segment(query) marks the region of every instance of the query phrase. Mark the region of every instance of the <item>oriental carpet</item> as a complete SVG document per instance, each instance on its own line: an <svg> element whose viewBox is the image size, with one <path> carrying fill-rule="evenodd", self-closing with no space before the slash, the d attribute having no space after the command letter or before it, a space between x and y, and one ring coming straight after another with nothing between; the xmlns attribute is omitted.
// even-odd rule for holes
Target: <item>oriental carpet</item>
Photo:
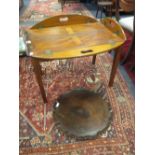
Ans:
<svg viewBox="0 0 155 155"><path fill-rule="evenodd" d="M113 87L109 88L108 84L112 63L111 55L107 54L101 54L97 56L96 65L91 65L92 57L85 57L66 60L58 60L41 63L42 69L42 77L44 85L49 102L46 108L46 127L44 131L44 106L36 79L34 74L32 65L29 57L24 57L20 58L20 128L20 154L30 154L45 155L49 154L66 155L134 155L134 98L130 93L126 83L119 70L117 72ZM54 123L52 115L53 104L59 95L69 90L76 88L82 88L80 87L95 91L99 90L106 93L107 98L110 102L113 113L113 119L112 123L105 133L103 133L95 139L89 140L76 140L75 138L71 138L67 136L61 131L57 129Z"/></svg>
<svg viewBox="0 0 155 155"><path fill-rule="evenodd" d="M23 23L24 22L38 22L46 18L57 15L68 14L78 14L90 16L93 16L89 10L84 6L84 4L77 2L66 2L65 6L62 8L64 8L62 12L61 5L58 1L59 0L31 0L29 3L28 7L26 8L20 17L19 21Z"/></svg>

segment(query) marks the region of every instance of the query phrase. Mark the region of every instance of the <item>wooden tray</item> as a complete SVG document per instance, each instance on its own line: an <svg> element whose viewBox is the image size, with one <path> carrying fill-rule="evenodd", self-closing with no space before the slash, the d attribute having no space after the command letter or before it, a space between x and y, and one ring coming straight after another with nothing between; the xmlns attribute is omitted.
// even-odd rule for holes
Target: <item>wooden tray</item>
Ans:
<svg viewBox="0 0 155 155"><path fill-rule="evenodd" d="M76 138L91 138L96 136L101 132L105 131L110 124L112 119L112 111L109 102L103 99L102 98L99 94L93 92L85 89L76 89L62 95L59 97L54 105L54 111L53 113L55 121L57 125L62 130L70 136L74 136Z"/></svg>
<svg viewBox="0 0 155 155"><path fill-rule="evenodd" d="M60 59L77 57L93 55L110 50L119 46L124 43L125 39L126 39L123 31L119 24L114 20L110 18L103 19L99 22L95 19L89 17L78 15L62 15L47 19L40 23L36 25L27 31L27 37L29 49L29 54L33 57L43 59Z"/></svg>

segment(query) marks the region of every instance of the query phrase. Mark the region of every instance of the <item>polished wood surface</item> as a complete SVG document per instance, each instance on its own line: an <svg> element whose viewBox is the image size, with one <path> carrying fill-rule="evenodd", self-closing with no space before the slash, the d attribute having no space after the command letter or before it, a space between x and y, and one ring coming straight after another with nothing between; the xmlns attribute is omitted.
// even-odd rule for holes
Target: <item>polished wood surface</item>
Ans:
<svg viewBox="0 0 155 155"><path fill-rule="evenodd" d="M69 15L61 15L50 17L38 23L31 27L33 28L30 29L38 29L50 27L63 26L69 25L80 24L93 23L97 21L95 18L87 17L89 16L79 15L75 15L77 14L72 15L68 14Z"/></svg>
<svg viewBox="0 0 155 155"><path fill-rule="evenodd" d="M113 49L124 43L125 39L125 35L124 35L123 31L116 21L110 18L107 18L99 22L91 20L89 22L77 24L72 24L60 26L56 26L43 28L39 28L32 27L32 29L28 30L28 37L30 41L31 39L31 56L36 58L45 59L60 59L77 57L94 55L103 52L107 52L105 51ZM59 19L66 19L70 20L69 17L61 17L60 15ZM75 16L75 18L77 17L79 16Z"/></svg>
<svg viewBox="0 0 155 155"><path fill-rule="evenodd" d="M53 113L54 119L56 124L58 124L59 128L65 132L69 135L74 136L77 138L82 137L92 137L97 136L98 133L101 132L105 131L110 124L112 119L112 111L109 102L101 97L100 95L91 91L84 89L76 89L61 95L57 100L54 105L54 109Z"/></svg>
<svg viewBox="0 0 155 155"><path fill-rule="evenodd" d="M124 40L116 35L110 32L105 26L100 24L101 23L92 23L90 24L84 24L74 25L62 27L46 28L38 30L38 29L30 31L29 32L29 37L32 43L32 47L33 57L44 58L58 59L63 58L69 58L76 57L87 56L100 53L101 52L115 48L123 43Z"/></svg>
<svg viewBox="0 0 155 155"><path fill-rule="evenodd" d="M135 6L135 0L120 0L119 3L121 8L126 12L131 12L135 10L134 8Z"/></svg>

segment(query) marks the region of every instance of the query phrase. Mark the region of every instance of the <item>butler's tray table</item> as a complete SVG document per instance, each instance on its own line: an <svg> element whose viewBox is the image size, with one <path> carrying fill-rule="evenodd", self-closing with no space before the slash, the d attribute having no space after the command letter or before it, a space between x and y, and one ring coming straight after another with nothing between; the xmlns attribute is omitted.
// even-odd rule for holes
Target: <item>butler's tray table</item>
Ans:
<svg viewBox="0 0 155 155"><path fill-rule="evenodd" d="M34 67L34 70L44 102L44 103L48 103L42 81L41 76L41 69L40 62L45 61L61 59L80 57L87 56L93 56L92 63L95 64L96 55L100 53L107 52L115 48L115 54L113 62L112 69L109 82L109 86L112 86L117 68L119 60L120 54L120 49L121 45L125 42L126 38L123 30L121 27L114 19L110 18L100 19L102 20L98 21L94 18L81 15L60 15L58 16L51 17L42 21L26 31L26 35L25 39L27 46L27 54L32 57L32 63Z"/></svg>

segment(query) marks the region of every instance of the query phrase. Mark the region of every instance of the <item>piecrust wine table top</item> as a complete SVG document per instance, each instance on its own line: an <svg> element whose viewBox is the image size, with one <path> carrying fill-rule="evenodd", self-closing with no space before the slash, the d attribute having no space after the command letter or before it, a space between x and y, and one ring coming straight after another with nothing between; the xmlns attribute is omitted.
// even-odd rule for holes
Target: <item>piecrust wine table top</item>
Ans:
<svg viewBox="0 0 155 155"><path fill-rule="evenodd" d="M112 112L111 107L108 101L104 99L98 94L94 92L84 89L74 89L74 90L67 92L59 97L54 105L54 109L53 114L56 124L64 132L69 135L78 138L91 138L96 136L100 133L104 132L107 129L111 122L112 118Z"/></svg>
<svg viewBox="0 0 155 155"><path fill-rule="evenodd" d="M60 59L77 57L93 55L110 50L119 46L125 42L125 36L123 31L120 25L114 20L110 18L106 18L100 21L100 22L95 19L89 17L78 15L62 15L60 16L52 17L41 22L36 25L27 31L27 44L29 47L29 55L36 58L47 59Z"/></svg>

